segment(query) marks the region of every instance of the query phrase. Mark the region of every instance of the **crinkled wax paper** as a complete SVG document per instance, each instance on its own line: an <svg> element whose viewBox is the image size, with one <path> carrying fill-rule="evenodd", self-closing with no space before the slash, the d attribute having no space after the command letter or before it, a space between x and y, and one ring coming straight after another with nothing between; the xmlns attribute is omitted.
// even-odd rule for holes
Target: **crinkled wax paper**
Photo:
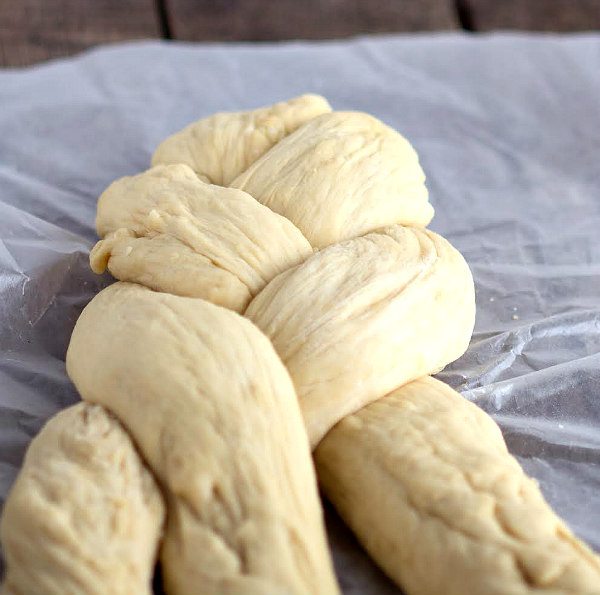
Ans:
<svg viewBox="0 0 600 595"><path fill-rule="evenodd" d="M548 500L578 534L598 551L600 542L600 37L427 35L330 42L260 45L175 45L143 43L106 48L72 59L17 71L0 71L0 494L4 497L16 474L28 442L50 415L78 399L65 374L63 359L72 327L81 309L109 279L95 276L88 268L87 253L95 238L93 223L97 196L114 178L144 170L158 141L191 121L216 111L251 108L310 91L327 95L335 108L369 111L407 135L420 154L436 213L432 228L448 237L464 254L474 273L479 314L470 351L440 376L493 415L502 428L510 448L530 474L537 478ZM400 593L368 560L339 519L329 510L330 534L345 594Z"/></svg>

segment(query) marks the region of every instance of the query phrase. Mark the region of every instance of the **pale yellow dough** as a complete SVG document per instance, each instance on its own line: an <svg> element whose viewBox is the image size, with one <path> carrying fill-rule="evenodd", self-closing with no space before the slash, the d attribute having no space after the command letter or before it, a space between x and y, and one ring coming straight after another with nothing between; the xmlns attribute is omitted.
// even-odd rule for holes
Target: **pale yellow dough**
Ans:
<svg viewBox="0 0 600 595"><path fill-rule="evenodd" d="M332 112L313 119L282 140L255 162L231 183L232 187L243 189L263 204L292 221L303 233L315 249L362 235L386 225L399 224L425 227L430 221L434 212L429 203L424 174L419 164L417 155L410 143L397 132L368 114L353 112Z"/></svg>
<svg viewBox="0 0 600 595"><path fill-rule="evenodd" d="M333 112L323 97L307 95L254 111L218 114L194 123L165 140L155 151L152 170L114 182L100 197L96 224L101 239L91 253L92 268L138 284L117 282L93 299L76 324L67 356L67 370L85 400L104 405L118 416L165 492L167 513L166 532L160 555L168 595L337 595L338 590L326 544L310 450L312 444L322 488L378 564L410 595L600 595L600 565L597 557L570 533L507 451L497 425L482 411L431 376L466 351L475 319L474 281L465 260L443 237L425 229L433 215L417 154L406 139L374 117L358 112ZM121 429L134 477L106 476L113 458L73 494L39 491L33 470L70 458L69 441L48 443L49 425L32 447L5 514L3 532L14 595L145 594L161 518L160 499ZM116 485L125 491L125 510L138 503L141 513L128 512L135 538L126 552L120 525L109 548L105 538L115 529L98 522L99 537L86 529L80 544L77 517L85 494L99 506L80 512L84 521L116 504L102 502ZM139 569L117 585L105 568L131 563ZM77 591L73 578L92 571L107 578ZM53 522L70 530L47 542L46 510ZM78 459L61 470L72 480L89 469ZM103 558L97 563L85 548L92 538L98 539ZM49 556L64 541L70 549L54 566ZM41 575L53 588L30 587ZM39 498L30 520L23 511ZM39 455L39 444L47 445L49 454Z"/></svg>
<svg viewBox="0 0 600 595"><path fill-rule="evenodd" d="M140 175L122 178L112 183L99 199L96 222L99 235L104 238L97 243L90 255L91 268L100 274L107 266L116 279L141 283L153 289L184 296L199 297L241 312L250 300L276 275L305 260L312 252L311 246L298 229L286 219L266 208L242 191L211 185L201 181L187 165L156 166Z"/></svg>
<svg viewBox="0 0 600 595"><path fill-rule="evenodd" d="M309 446L292 382L267 338L252 323L233 312L201 300L154 292L139 285L118 282L99 293L83 311L74 329L67 356L67 371L85 401L99 403L114 411L138 445L146 461L164 489L167 505L167 526L160 556L166 592L170 595L333 595L338 593L327 546Z"/></svg>
<svg viewBox="0 0 600 595"><path fill-rule="evenodd" d="M150 595L156 555L164 517L164 507L161 495L150 473L146 470L129 437L117 420L100 406L80 403L61 412L49 421L30 445L21 471L7 499L2 517L1 538L7 567L2 595Z"/></svg>
<svg viewBox="0 0 600 595"><path fill-rule="evenodd" d="M410 595L598 595L600 591L600 563L597 557L569 531L544 500L535 482L526 476L515 459L508 452L499 429L489 416L446 385L428 376L402 387L343 420L328 433L314 453L321 487L377 563Z"/></svg>
<svg viewBox="0 0 600 595"><path fill-rule="evenodd" d="M323 97L308 94L263 108L244 112L219 113L198 121L169 137L159 145L152 158L152 164L188 164L204 181L225 186L273 146L300 126L318 115L331 111L331 107Z"/></svg>
<svg viewBox="0 0 600 595"><path fill-rule="evenodd" d="M337 421L402 384L424 375L436 372L461 355L467 348L473 327L475 314L474 286L470 270L461 255L443 238L429 230L392 226L368 235L331 246L316 253L303 264L276 277L250 304L245 314L269 336L294 381L310 439L313 447Z"/></svg>

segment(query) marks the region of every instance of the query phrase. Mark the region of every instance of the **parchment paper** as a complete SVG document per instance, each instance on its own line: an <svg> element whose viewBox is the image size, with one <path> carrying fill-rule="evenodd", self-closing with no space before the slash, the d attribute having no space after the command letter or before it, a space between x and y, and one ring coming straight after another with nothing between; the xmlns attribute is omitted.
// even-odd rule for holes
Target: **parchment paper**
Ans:
<svg viewBox="0 0 600 595"><path fill-rule="evenodd" d="M476 279L478 310L476 330L469 352L440 376L493 415L501 425L510 448L530 474L537 478L548 500L580 536L598 550L600 538L600 36L567 37L502 35L477 37L456 35L368 38L340 42L255 45L174 45L146 43L108 47L68 60L17 71L0 71L0 493L3 498L14 478L28 442L50 415L78 399L64 372L63 360L72 327L83 306L109 279L96 277L88 268L87 253L95 238L93 223L97 196L114 178L144 170L158 141L191 121L216 111L251 108L310 91L326 95L336 109L367 110L403 132L419 151L436 213L432 228L448 237L466 256ZM346 594L399 593L363 554L338 518L329 510L329 525L339 576Z"/></svg>

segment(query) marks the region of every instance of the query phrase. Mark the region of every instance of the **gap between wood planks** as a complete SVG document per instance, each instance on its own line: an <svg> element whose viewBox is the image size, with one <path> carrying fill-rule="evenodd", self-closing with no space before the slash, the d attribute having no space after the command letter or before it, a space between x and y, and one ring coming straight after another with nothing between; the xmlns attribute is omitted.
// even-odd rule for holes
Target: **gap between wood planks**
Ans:
<svg viewBox="0 0 600 595"><path fill-rule="evenodd" d="M160 31L163 39L171 40L173 38L168 10L167 5L167 0L154 0L155 2L156 9L159 22Z"/></svg>

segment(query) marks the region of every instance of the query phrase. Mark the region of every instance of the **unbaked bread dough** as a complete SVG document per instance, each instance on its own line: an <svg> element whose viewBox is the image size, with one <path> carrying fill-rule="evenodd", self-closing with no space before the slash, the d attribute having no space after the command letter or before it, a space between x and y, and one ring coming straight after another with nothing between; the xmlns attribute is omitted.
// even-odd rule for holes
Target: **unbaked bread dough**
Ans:
<svg viewBox="0 0 600 595"><path fill-rule="evenodd" d="M465 352L469 343L475 319L474 287L470 270L459 252L440 236L428 230L398 226L392 226L367 235L331 246L316 253L303 264L276 277L250 304L245 314L269 337L293 379L311 442L313 447L337 421L404 383L424 375L436 372Z"/></svg>
<svg viewBox="0 0 600 595"><path fill-rule="evenodd" d="M335 595L338 591L327 548L302 412L325 492L377 562L410 595L599 595L599 559L570 533L507 451L499 430L488 415L430 376L466 351L474 321L474 283L464 259L445 239L425 229L433 214L416 152L401 135L368 114L332 111L324 98L308 95L254 111L218 114L193 124L164 141L154 154L152 170L114 182L100 198L96 223L101 240L91 253L92 268L141 285L119 282L99 294L84 311L75 328L67 358L68 371L85 400L104 405L119 417L164 490L167 512L166 533L160 555L168 595ZM89 556L68 570L65 559L54 570L44 561L53 550L39 511L66 512L76 520L80 493L55 501L45 495L38 511L27 520L23 507L32 497L35 442L4 519L12 595L126 593L98 580L87 590L27 590L29 563L20 565L21 545L43 564L30 576L77 576L95 562ZM129 594L148 592L149 563L160 524L160 498L131 523L139 535L147 528L149 542L121 554L118 531L115 564L126 564L140 548L140 572L123 580ZM100 474L98 485L82 484L105 509L113 484ZM143 492L137 480L124 491L134 504ZM59 445L49 445L57 462L72 456ZM219 306L245 314L270 337L272 344L250 321ZM82 462L68 473L74 478L86 468ZM70 545L78 534L74 531L60 540ZM150 478L138 461L138 476ZM86 530L81 547L94 536Z"/></svg>
<svg viewBox="0 0 600 595"><path fill-rule="evenodd" d="M164 510L162 497L151 475L145 468L127 433L113 416L97 405L80 403L61 412L49 421L29 446L23 466L5 504L2 518L1 537L7 568L2 595L152 595L151 585L159 539L162 533Z"/></svg>
<svg viewBox="0 0 600 595"><path fill-rule="evenodd" d="M167 505L166 531L160 556L166 593L176 595L336 595L338 591L327 546L309 445L291 379L267 338L252 323L233 312L201 300L155 292L136 284L118 282L102 291L86 306L74 329L67 355L67 370L84 400L104 405L115 413L130 433L163 488Z"/></svg>
<svg viewBox="0 0 600 595"><path fill-rule="evenodd" d="M233 181L230 186L245 190L261 203L287 218L297 226L316 249L348 239L357 237L384 226L398 224L425 227L430 221L434 212L428 200L425 178L416 153L408 141L397 132L372 116L357 112L333 112L316 117L279 142Z"/></svg>
<svg viewBox="0 0 600 595"><path fill-rule="evenodd" d="M205 181L215 184L226 186L237 176L272 147L303 124L317 116L331 111L331 107L322 96L308 94L266 107L244 112L218 113L193 123L163 141L156 150L152 159L152 164L187 164Z"/></svg>
<svg viewBox="0 0 600 595"><path fill-rule="evenodd" d="M243 191L203 183L186 164L155 167L141 174L122 178L112 183L99 199L96 220L97 231L102 238L91 251L90 262L93 270L99 274L108 266L111 273L120 280L138 282L156 290L191 297L201 297L236 311L242 311L251 299L276 275L304 261L312 252L311 246L298 229L286 219L263 206Z"/></svg>
<svg viewBox="0 0 600 595"><path fill-rule="evenodd" d="M499 429L488 415L440 381L426 377L405 385L343 420L328 433L314 453L321 487L373 558L410 595L598 595L600 591L600 562L594 554L576 538L545 502L535 482L526 476L517 462L508 452Z"/></svg>

